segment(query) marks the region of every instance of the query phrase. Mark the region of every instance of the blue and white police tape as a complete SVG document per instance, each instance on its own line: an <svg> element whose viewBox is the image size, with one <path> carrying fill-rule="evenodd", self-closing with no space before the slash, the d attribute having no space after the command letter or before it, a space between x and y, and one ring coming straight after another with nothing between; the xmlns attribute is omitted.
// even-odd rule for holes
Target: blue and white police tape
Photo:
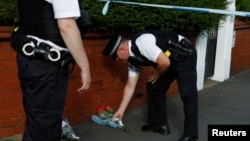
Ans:
<svg viewBox="0 0 250 141"><path fill-rule="evenodd" d="M179 6L164 5L156 4L141 3L137 2L129 2L114 0L96 0L102 2L106 2L105 6L103 8L102 14L105 15L107 14L110 2L118 3L122 4L126 4L140 6L152 7L159 8L164 8L177 10L190 11L204 13L211 13L218 14L231 15L247 17L250 17L250 12L240 11L222 10L218 9L202 8L193 7Z"/></svg>

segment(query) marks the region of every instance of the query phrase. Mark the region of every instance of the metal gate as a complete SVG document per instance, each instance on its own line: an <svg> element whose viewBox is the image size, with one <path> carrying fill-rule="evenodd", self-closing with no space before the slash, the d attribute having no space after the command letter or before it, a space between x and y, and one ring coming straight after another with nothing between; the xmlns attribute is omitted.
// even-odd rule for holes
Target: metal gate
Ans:
<svg viewBox="0 0 250 141"><path fill-rule="evenodd" d="M205 68L205 76L203 77L207 78L210 77L214 75L215 59L216 52L217 38L217 32L218 34L217 30L212 30L208 31L207 50L206 48Z"/></svg>

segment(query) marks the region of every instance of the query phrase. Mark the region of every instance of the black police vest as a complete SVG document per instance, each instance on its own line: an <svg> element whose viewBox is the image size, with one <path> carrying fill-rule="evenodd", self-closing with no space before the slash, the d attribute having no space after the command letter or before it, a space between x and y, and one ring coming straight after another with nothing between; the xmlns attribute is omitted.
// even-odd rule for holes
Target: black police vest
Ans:
<svg viewBox="0 0 250 141"><path fill-rule="evenodd" d="M164 52L168 50L169 46L169 41L170 39L173 43L174 42L178 43L178 34L177 34L173 32L167 31L150 30L148 31L144 31L139 33L131 38L131 42L132 44L131 49L135 56L133 57L129 57L128 62L132 65L137 67L142 66L150 66L157 67L157 65L156 63L151 61L147 58L141 54L135 42L137 38L143 34L147 34L148 33L153 34L156 38L156 45Z"/></svg>
<svg viewBox="0 0 250 141"><path fill-rule="evenodd" d="M60 46L65 47L65 45L61 36L58 28L56 19L54 18L54 14L52 5L44 0L17 0L18 7L20 19L20 24L22 31L23 34L36 36L42 39L49 40L55 43Z"/></svg>

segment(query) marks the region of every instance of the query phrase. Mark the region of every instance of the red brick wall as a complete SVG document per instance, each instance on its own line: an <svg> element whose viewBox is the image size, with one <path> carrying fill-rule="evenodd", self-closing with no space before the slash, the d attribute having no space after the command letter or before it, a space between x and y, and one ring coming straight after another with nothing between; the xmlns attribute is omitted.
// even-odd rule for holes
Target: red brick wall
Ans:
<svg viewBox="0 0 250 141"><path fill-rule="evenodd" d="M236 33L235 40L235 45L232 50L231 67L231 74L234 74L245 70L250 69L250 31L250 25L238 20L235 20L235 29Z"/></svg>
<svg viewBox="0 0 250 141"><path fill-rule="evenodd" d="M102 51L109 38L105 38L100 34L94 34L92 33L87 35L87 36L83 41L89 60L90 64L92 79L91 88L85 93L79 94L75 91L81 86L78 66L76 65L74 70L70 77L70 82L67 100L65 107L64 117L67 117L72 125L74 125L83 121L89 121L92 114L96 112L97 107L104 104L110 104L115 109L117 109L122 98L123 92L123 88L127 79L127 66L126 62L113 62L110 57L103 57ZM17 69L15 57L16 53L11 49L9 41L3 39L0 43L0 114L0 137L3 137L12 135L22 133L24 129L24 123L25 117L22 105L22 98L17 75ZM135 94L131 102L128 107L128 110L144 105L146 101L145 83L148 75L152 70L152 68L144 68L135 91ZM175 82L167 94L170 95L177 93L177 86ZM9 36L9 34L4 33L4 37ZM141 97L138 96L142 93Z"/></svg>
<svg viewBox="0 0 250 141"><path fill-rule="evenodd" d="M24 118L24 114L22 106L21 92L19 88L19 83L16 72L17 68L16 66L15 55L16 54L10 47L9 42L6 42L0 41L0 94L0 137L11 135L22 132L23 130Z"/></svg>

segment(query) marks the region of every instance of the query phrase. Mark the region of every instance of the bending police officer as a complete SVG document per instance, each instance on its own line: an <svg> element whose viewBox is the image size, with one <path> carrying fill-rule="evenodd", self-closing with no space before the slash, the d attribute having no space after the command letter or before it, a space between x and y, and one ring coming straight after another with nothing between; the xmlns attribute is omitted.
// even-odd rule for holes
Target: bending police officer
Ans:
<svg viewBox="0 0 250 141"><path fill-rule="evenodd" d="M142 68L139 66L152 66L155 68L151 76L148 77L147 87L148 111L148 125L144 125L141 129L143 131L150 132L154 132L166 135L170 133L169 124L167 118L167 114L166 93L172 83L176 78L179 89L181 99L183 103L183 110L185 115L183 136L177 141L196 141L198 137L198 95L196 83L197 79L196 66L197 56L195 47L184 37L173 32L156 30L147 30L149 31L144 31L135 35L129 40L124 38L120 35L116 34L110 40L103 51L103 55L110 56L116 60L128 60L128 79L124 89L123 98L120 105L113 118L117 118L122 119L125 111L130 101L135 89Z"/></svg>

